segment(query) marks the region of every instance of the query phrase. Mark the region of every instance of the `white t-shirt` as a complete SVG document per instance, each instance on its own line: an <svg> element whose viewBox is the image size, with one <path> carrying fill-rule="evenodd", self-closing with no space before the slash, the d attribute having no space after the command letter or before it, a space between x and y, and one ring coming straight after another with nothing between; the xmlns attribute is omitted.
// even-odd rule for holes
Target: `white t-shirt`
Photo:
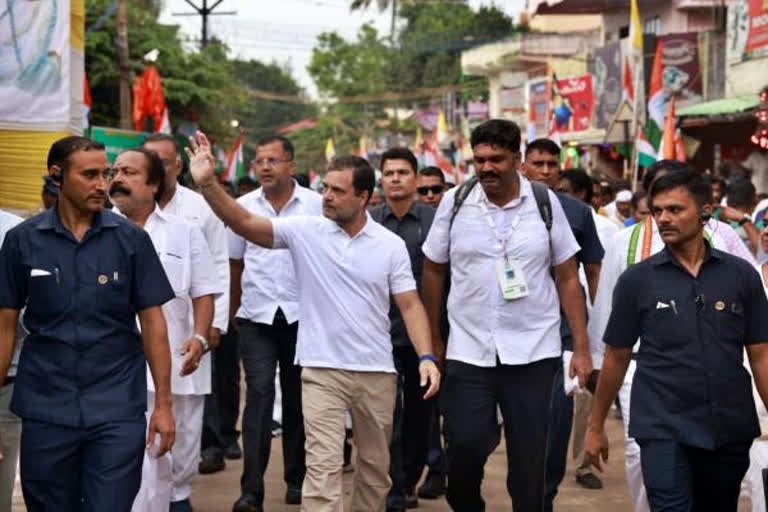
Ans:
<svg viewBox="0 0 768 512"><path fill-rule="evenodd" d="M407 250L403 240L374 221L368 216L362 230L351 238L334 222L324 217L310 216L296 216L272 219L274 238L274 248L289 248L294 264L299 293L299 327L295 362L303 367L329 368L349 370L395 373L389 323L390 296L416 289Z"/></svg>
<svg viewBox="0 0 768 512"><path fill-rule="evenodd" d="M579 248L557 197L549 191L553 220L551 231L547 232L528 180L520 176L520 196L501 208L490 202L480 184L473 188L456 216L449 234L449 224L455 197L455 189L448 191L441 202L423 249L425 256L436 263L451 263L451 286L447 305L450 328L447 358L482 367L496 366L496 357L504 364L525 364L561 355L560 316L558 293L549 268L563 263L578 252ZM505 301L497 278L496 263L507 255L520 260L530 294L517 300ZM506 250L499 241L497 235L506 240ZM488 221L489 215L496 227L495 233Z"/></svg>

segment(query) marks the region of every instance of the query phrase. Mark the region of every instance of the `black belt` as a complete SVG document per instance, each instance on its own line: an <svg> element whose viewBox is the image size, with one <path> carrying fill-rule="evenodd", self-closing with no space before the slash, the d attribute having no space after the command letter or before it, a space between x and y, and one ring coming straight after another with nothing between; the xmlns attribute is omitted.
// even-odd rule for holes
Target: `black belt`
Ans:
<svg viewBox="0 0 768 512"><path fill-rule="evenodd" d="M5 387L13 383L15 379L15 376L9 376L11 377L6 377L2 387Z"/></svg>

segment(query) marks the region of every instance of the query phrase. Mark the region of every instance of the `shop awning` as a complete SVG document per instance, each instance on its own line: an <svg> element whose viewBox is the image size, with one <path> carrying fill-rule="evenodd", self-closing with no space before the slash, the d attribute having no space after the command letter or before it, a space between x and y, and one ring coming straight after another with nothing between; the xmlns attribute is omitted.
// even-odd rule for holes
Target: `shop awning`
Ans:
<svg viewBox="0 0 768 512"><path fill-rule="evenodd" d="M758 94L750 94L750 95L727 98L701 103L677 110L677 117L714 116L740 113L755 108L759 102Z"/></svg>

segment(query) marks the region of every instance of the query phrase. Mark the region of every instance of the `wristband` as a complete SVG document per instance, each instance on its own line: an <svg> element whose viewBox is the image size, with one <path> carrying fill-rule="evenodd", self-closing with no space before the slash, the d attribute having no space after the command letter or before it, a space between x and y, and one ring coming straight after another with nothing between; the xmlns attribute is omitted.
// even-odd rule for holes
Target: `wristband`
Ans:
<svg viewBox="0 0 768 512"><path fill-rule="evenodd" d="M430 354L424 354L419 357L419 362L430 361L436 364L437 364L437 359L434 355Z"/></svg>

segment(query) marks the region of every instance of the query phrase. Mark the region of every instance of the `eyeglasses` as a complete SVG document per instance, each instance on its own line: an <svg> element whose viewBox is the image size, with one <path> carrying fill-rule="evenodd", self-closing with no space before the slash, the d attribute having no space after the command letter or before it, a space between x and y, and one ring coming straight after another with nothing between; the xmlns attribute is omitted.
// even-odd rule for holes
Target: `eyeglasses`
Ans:
<svg viewBox="0 0 768 512"><path fill-rule="evenodd" d="M435 195L441 193L444 189L442 185L433 185L431 186L423 186L417 187L417 192L421 195L426 196L430 192Z"/></svg>
<svg viewBox="0 0 768 512"><path fill-rule="evenodd" d="M292 161L291 159L287 159L283 160L270 157L268 158L264 158L256 160L252 160L252 164L259 166L267 166L272 167L280 163L284 163Z"/></svg>

